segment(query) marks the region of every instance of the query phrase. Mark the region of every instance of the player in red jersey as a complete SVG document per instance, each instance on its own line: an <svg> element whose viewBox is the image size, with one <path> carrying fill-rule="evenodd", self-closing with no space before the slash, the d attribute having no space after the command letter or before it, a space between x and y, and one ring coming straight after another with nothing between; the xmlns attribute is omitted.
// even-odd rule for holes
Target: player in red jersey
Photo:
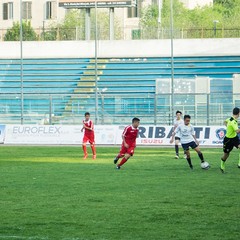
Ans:
<svg viewBox="0 0 240 240"><path fill-rule="evenodd" d="M94 132L94 128L92 120L90 120L90 114L91 113L87 112L85 114L85 119L83 121L83 127L81 131L85 130L84 131L84 134L82 146L84 154L84 159L86 159L88 155L87 150L87 145L86 147L87 142L89 142L92 150L93 155L93 159L96 159L96 151L95 147Z"/></svg>
<svg viewBox="0 0 240 240"><path fill-rule="evenodd" d="M133 156L135 147L136 147L136 139L138 135L139 130L138 128L140 121L141 120L137 118L133 118L132 121L132 125L130 125L126 127L125 128L122 135L122 140L123 138L121 149L119 153L114 160L114 164L117 164L119 158L122 158L121 162L117 165L117 169L120 169L123 164L132 156Z"/></svg>

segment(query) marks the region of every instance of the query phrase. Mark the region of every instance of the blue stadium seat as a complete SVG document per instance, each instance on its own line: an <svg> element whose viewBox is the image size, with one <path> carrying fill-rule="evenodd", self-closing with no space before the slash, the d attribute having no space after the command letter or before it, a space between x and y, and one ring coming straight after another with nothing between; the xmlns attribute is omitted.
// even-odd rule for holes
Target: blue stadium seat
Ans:
<svg viewBox="0 0 240 240"><path fill-rule="evenodd" d="M23 59L23 80L24 108L25 120L32 123L40 121L45 115L49 113L49 105L51 101L53 114L60 119L68 119L70 116L81 117L86 110L95 112L95 93L96 89L95 80L95 60L86 58L82 59L76 59L66 58L64 59ZM154 109L155 103L156 79L167 78L171 78L171 60L169 57L157 58L131 58L109 59L98 59L98 69L97 73L98 79L98 107L101 117L107 116L113 118L112 122L116 123L121 122L124 117L139 114L144 117L147 123L149 116L156 114L155 110L168 116L169 114L169 100L164 96L158 96L158 108ZM225 110L229 110L229 101L234 101L231 97L232 89L232 78L234 73L240 73L240 56L215 56L211 57L174 57L174 78L195 78L195 76L207 76L212 79L210 88L212 93L219 92L230 96L224 99L214 96L209 100L214 104L221 103ZM0 119L3 123L16 123L21 111L21 63L19 59L0 59L0 103L2 115ZM188 102L194 105L194 97L189 97ZM200 106L198 112L203 114L205 108ZM107 87L107 92L100 92Z"/></svg>

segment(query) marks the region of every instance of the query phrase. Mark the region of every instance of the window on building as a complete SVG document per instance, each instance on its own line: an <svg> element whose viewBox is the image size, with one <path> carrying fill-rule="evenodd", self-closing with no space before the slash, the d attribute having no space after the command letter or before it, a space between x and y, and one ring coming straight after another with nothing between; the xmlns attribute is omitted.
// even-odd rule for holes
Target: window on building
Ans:
<svg viewBox="0 0 240 240"><path fill-rule="evenodd" d="M32 2L28 1L24 1L22 4L22 18L25 19L31 19L32 17Z"/></svg>
<svg viewBox="0 0 240 240"><path fill-rule="evenodd" d="M9 2L7 3L3 3L3 20L13 19L13 2Z"/></svg>
<svg viewBox="0 0 240 240"><path fill-rule="evenodd" d="M46 19L55 19L57 16L57 5L56 1L47 1L46 4Z"/></svg>

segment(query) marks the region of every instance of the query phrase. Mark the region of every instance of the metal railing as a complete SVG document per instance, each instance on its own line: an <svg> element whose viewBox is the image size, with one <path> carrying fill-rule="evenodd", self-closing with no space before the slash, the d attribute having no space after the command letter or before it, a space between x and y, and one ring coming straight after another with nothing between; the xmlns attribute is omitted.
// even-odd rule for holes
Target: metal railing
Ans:
<svg viewBox="0 0 240 240"><path fill-rule="evenodd" d="M98 94L98 111L96 115L95 110L95 102L96 104L95 93L90 95L82 94L65 95L33 94L24 94L24 103L23 120L24 124L81 124L82 119L86 111L90 111L92 120L97 116L97 124L129 124L129 121L135 116L141 118L141 124L156 124L172 125L174 116L172 111L171 100L171 94L149 94L145 95L136 93L132 94L116 94L106 93ZM239 94L213 93L209 94L196 94L189 93L185 94L174 94L173 107L174 111L180 110L185 114L190 114L192 117L192 123L196 125L222 125L224 119L231 115L232 108L240 104L240 99ZM21 94L0 94L0 120L1 124L21 124Z"/></svg>
<svg viewBox="0 0 240 240"><path fill-rule="evenodd" d="M152 39L170 39L171 35L170 29L166 28L159 28L151 27L153 28L139 27L128 27L122 28L118 27L114 32L114 40L130 40L145 39L143 40ZM187 29L181 28L183 29L174 29L173 34L174 39L186 39L201 38L199 39L208 38L240 38L240 29L233 28L235 29L214 28L210 29L202 28L197 28ZM42 41L48 41L79 40L85 40L85 29L80 27L70 28L63 28L59 27L57 28L40 28L34 29L37 36L37 40ZM98 33L97 40L109 40L110 33L108 28L99 28ZM4 37L8 29L0 29L0 40L4 42ZM90 39L93 40L95 39L95 30L91 28L91 34Z"/></svg>

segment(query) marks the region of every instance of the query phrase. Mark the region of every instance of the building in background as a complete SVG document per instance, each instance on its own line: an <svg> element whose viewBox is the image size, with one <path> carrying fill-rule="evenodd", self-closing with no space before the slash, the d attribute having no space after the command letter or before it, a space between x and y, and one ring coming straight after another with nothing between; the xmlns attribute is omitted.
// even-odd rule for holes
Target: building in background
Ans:
<svg viewBox="0 0 240 240"><path fill-rule="evenodd" d="M34 29L42 28L50 23L54 22L58 22L64 19L65 14L66 10L62 8L58 7L58 0L31 0L33 1L27 0L23 0L22 3L23 3L22 7L23 13L22 15L23 19L31 21L31 24ZM15 22L20 21L20 0L0 0L0 30L4 30L12 27L14 21Z"/></svg>
<svg viewBox="0 0 240 240"><path fill-rule="evenodd" d="M23 19L30 20L33 27L38 34L43 28L47 28L50 24L55 23L61 22L64 18L67 10L59 6L59 0L23 0ZM147 6L151 4L157 4L161 7L164 0L137 0L137 7L125 8L115 8L115 15L117 18L123 33L123 39L132 39L133 31L139 29L139 21L142 8ZM20 0L0 0L0 40L2 40L5 33L7 29L12 27L13 23L20 20ZM191 9L195 7L213 4L213 0L180 0L186 7ZM99 9L99 11L109 11L106 9Z"/></svg>

